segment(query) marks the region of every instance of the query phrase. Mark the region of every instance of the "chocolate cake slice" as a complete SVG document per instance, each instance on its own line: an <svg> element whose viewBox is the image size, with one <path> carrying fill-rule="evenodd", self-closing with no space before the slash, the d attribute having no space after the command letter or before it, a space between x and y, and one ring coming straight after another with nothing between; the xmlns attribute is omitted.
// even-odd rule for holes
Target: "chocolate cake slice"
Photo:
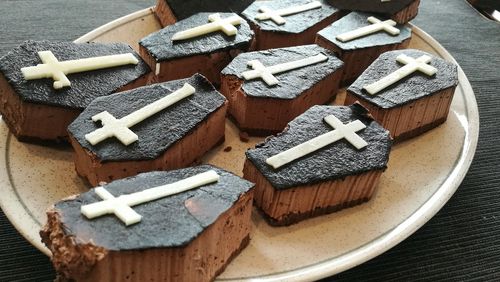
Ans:
<svg viewBox="0 0 500 282"><path fill-rule="evenodd" d="M47 212L48 220L40 233L42 240L52 252L52 263L61 280L92 281L212 281L248 243L250 238L253 184L221 169L208 165L165 172L151 172L116 181L58 202ZM183 190L185 181L196 182L193 189L163 197L139 201L143 195L158 189L162 194L174 190ZM100 216L94 213L108 202L113 204ZM121 220L135 217L140 221L127 225ZM105 194L108 200L102 199Z"/></svg>
<svg viewBox="0 0 500 282"><path fill-rule="evenodd" d="M190 76L194 73L200 73L207 77L214 84L220 84L220 71L237 55L248 50L252 47L254 33L243 19L233 13L199 13L188 18L166 27L157 32L150 34L139 42L141 55L153 70L159 81L165 81L183 78ZM201 30L201 33L191 32L192 29Z"/></svg>
<svg viewBox="0 0 500 282"><path fill-rule="evenodd" d="M398 23L402 24L406 23L415 18L418 13L418 7L420 3L420 0L355 0L357 1L349 0L328 0L332 5L340 9L354 11L359 11L377 13L389 17Z"/></svg>
<svg viewBox="0 0 500 282"><path fill-rule="evenodd" d="M256 1L247 8L242 14L249 22L256 35L256 50L262 50L276 48L310 44L314 43L316 33L342 16L341 12L336 8L330 5L324 0L271 0L269 1Z"/></svg>
<svg viewBox="0 0 500 282"><path fill-rule="evenodd" d="M246 152L246 160L244 166L244 178L256 184L254 200L255 205L261 210L268 222L273 225L288 225L315 216L335 211L368 201L372 196L381 176L387 165L392 142L388 131L375 122L367 110L359 104L348 106L314 106L291 122L283 132L267 139Z"/></svg>
<svg viewBox="0 0 500 282"><path fill-rule="evenodd" d="M408 49L388 52L383 54L348 88L345 101L346 105L358 101L369 109L375 119L390 131L395 141L401 141L416 136L445 122L448 116L449 110L458 81L457 66L440 58L419 50ZM390 81L392 77L401 78L384 87L384 81Z"/></svg>
<svg viewBox="0 0 500 282"><path fill-rule="evenodd" d="M199 12L229 12L240 13L254 1L252 0L213 0L209 1L203 0L157 0L154 10L156 16L164 27L172 24L179 20L187 18Z"/></svg>
<svg viewBox="0 0 500 282"><path fill-rule="evenodd" d="M213 147L223 142L225 129L226 100L202 75L196 74L190 78L151 85L97 99L93 101L77 119L69 126L70 140L75 152L75 164L77 173L88 180L94 186L102 181L107 182L149 171L174 169L188 166L197 160ZM178 100L168 105L162 104L174 98ZM135 119L146 112L141 120Z"/></svg>
<svg viewBox="0 0 500 282"><path fill-rule="evenodd" d="M287 123L314 105L323 104L334 98L337 92L342 72L343 63L335 57L333 53L317 45L307 45L303 46L292 47L245 53L239 55L221 72L221 92L229 101L229 112L241 129L255 135L266 135L282 131ZM265 73L269 71L272 81L267 81ZM300 65L288 67L291 63ZM265 70L260 69L260 65L264 66Z"/></svg>
<svg viewBox="0 0 500 282"><path fill-rule="evenodd" d="M397 24L394 21L379 17L378 15L358 12L351 13L318 32L316 39L316 43L323 47L334 51L337 55L345 64L343 78L343 84L351 83L381 54L388 51L407 48L411 39L411 28L406 26Z"/></svg>
<svg viewBox="0 0 500 282"><path fill-rule="evenodd" d="M67 127L91 101L98 97L144 85L148 82L150 70L146 63L126 44L118 43L109 44L91 43L78 44L69 42L27 41L0 58L0 111L4 120L13 134L20 140L67 141ZM72 73L61 77L71 84L55 90L55 85L59 85L53 78L44 78L27 80L22 72L23 68L38 70L37 65L43 64L39 52L58 61L68 67L67 60L85 59L113 55L128 55L136 62L119 66L97 70Z"/></svg>

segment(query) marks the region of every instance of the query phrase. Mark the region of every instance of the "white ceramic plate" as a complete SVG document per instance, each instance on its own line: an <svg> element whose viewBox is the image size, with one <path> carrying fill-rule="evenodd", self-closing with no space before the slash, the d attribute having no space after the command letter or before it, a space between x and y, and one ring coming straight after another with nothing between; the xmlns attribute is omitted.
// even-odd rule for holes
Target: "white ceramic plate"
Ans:
<svg viewBox="0 0 500 282"><path fill-rule="evenodd" d="M251 236L251 243L228 267L219 277L220 280L239 280L243 279L269 281L314 280L334 274L358 265L382 253L402 241L428 221L447 201L459 186L468 169L474 154L478 137L479 120L477 106L472 89L463 71L459 68L459 82L447 122L441 126L414 139L395 146L390 157L389 167L383 175L377 192L372 200L365 204L336 213L307 220L293 226L276 228L270 227L255 212L252 217L254 226ZM83 192L89 189L75 173L70 149L52 148L18 142L9 132L5 124L0 122L0 150L4 155L0 162L0 204L7 217L26 239L47 255L49 251L41 244L38 231L45 220L44 210L55 202L69 195ZM161 27L149 8L108 23L80 38L76 42L94 41L105 42L119 41L128 43L135 48L139 39ZM241 175L244 156L243 152L262 139L252 138L247 144L239 141L237 128L228 121L226 129L226 142L208 155L205 161L222 167ZM425 50L456 63L449 53L432 38L417 27L413 27L413 36L410 47ZM222 152L227 145L232 147L231 152ZM337 99L343 98L344 92Z"/></svg>

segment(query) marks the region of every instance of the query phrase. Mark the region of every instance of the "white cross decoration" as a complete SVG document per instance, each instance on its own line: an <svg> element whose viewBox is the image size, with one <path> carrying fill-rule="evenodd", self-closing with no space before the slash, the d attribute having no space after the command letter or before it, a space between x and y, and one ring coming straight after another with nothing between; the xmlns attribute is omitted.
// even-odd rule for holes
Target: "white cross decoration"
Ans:
<svg viewBox="0 0 500 282"><path fill-rule="evenodd" d="M250 80L258 78L262 78L270 87L279 83L279 80L273 75L280 73L304 67L328 60L328 57L320 53L317 55L298 60L266 67L258 60L252 60L247 63L253 70L246 71L241 74L245 80Z"/></svg>
<svg viewBox="0 0 500 282"><path fill-rule="evenodd" d="M43 63L35 66L21 68L21 72L26 80L30 80L46 78L51 78L54 80L53 87L56 89L60 89L64 87L69 87L71 84L69 80L66 76L68 74L84 72L131 64L137 65L139 61L132 53L128 53L115 55L95 57L82 59L63 61L59 62L51 51L41 51L37 54Z"/></svg>
<svg viewBox="0 0 500 282"><path fill-rule="evenodd" d="M260 13L255 16L255 19L262 21L270 19L278 25L282 25L286 23L285 19L282 17L295 14L314 9L322 7L322 4L318 1L314 1L307 4L296 6L288 7L290 8L279 9L275 11L269 8L265 7L260 7L259 9Z"/></svg>
<svg viewBox="0 0 500 282"><path fill-rule="evenodd" d="M367 127L359 119L344 125L338 118L333 115L328 115L324 119L334 130L316 137L312 139L266 159L266 163L270 165L275 169L276 169L297 159L314 152L326 146L342 139L345 139L353 145L358 150L363 148L369 144L355 133Z"/></svg>
<svg viewBox="0 0 500 282"><path fill-rule="evenodd" d="M141 122L151 116L187 97L195 93L195 88L186 82L183 87L166 96L131 113L119 119L117 119L108 112L104 111L91 117L94 122L101 121L103 126L84 136L86 140L93 145L95 145L104 140L111 137L115 137L126 146L138 140L138 136L132 131L129 128Z"/></svg>
<svg viewBox="0 0 500 282"><path fill-rule="evenodd" d="M429 76L432 76L437 73L437 69L433 66L426 64L431 61L431 57L427 55L424 55L416 59L410 57L404 54L402 54L397 57L397 61L406 65L401 68L385 77L373 83L363 87L369 94L374 95L393 84L406 77L414 72L419 71Z"/></svg>
<svg viewBox="0 0 500 282"><path fill-rule="evenodd" d="M400 34L400 30L395 27L397 23L394 21L389 19L389 20L382 21L372 16L367 18L368 22L373 24L366 26L344 33L336 36L337 40L344 42L350 41L361 37L375 33L380 31L384 31L389 34L394 36Z"/></svg>
<svg viewBox="0 0 500 282"><path fill-rule="evenodd" d="M214 32L221 30L228 36L232 36L236 35L238 30L235 26L240 24L244 21L240 16L234 15L224 19L221 19L219 12L208 16L209 23L182 31L175 33L172 37L172 41L184 40L196 37Z"/></svg>
<svg viewBox="0 0 500 282"><path fill-rule="evenodd" d="M216 171L211 170L184 179L176 182L148 189L135 193L122 195L116 198L103 187L96 187L94 191L103 201L93 203L81 206L81 213L90 220L108 214L114 214L127 226L140 222L143 217L136 212L131 207L163 198L216 182L220 179Z"/></svg>

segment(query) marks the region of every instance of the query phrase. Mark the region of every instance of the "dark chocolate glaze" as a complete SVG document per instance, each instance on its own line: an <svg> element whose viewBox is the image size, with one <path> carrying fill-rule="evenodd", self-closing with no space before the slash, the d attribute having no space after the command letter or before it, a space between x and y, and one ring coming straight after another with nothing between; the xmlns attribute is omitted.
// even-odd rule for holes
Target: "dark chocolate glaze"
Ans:
<svg viewBox="0 0 500 282"><path fill-rule="evenodd" d="M328 2L339 9L355 11L360 11L378 13L389 15L393 15L407 7L416 0L392 0L384 2L380 0L328 0Z"/></svg>
<svg viewBox="0 0 500 282"><path fill-rule="evenodd" d="M208 16L213 13L199 13L188 18L166 27L157 32L151 34L140 40L139 44L146 49L151 56L158 62L197 55L204 54L208 54L225 50L234 49L242 50L246 51L250 47L254 34L247 22L243 20L241 24L235 27L239 30L235 36L228 36L221 31L215 32L185 40L173 42L171 39L174 34L181 31L208 23ZM235 15L234 13L220 13L222 19Z"/></svg>
<svg viewBox="0 0 500 282"><path fill-rule="evenodd" d="M103 44L99 43L84 43L78 44L70 42L28 41L15 48L6 55L0 59L0 70L14 90L23 101L41 104L59 106L70 108L83 109L96 97L105 96L115 92L124 86L147 74L150 70L146 63L136 54L130 46L122 43ZM59 61L63 61L93 57L126 53L132 53L140 60L138 65L127 65L94 71L71 74L67 75L71 83L70 87L57 90L53 88L53 79L25 80L20 68L38 65L42 63L37 52L51 50Z"/></svg>
<svg viewBox="0 0 500 282"><path fill-rule="evenodd" d="M202 12L233 12L239 14L254 1L252 0L212 0L208 1L206 0L159 0L161 1L165 1L172 11L177 20L181 20L189 17L197 13Z"/></svg>
<svg viewBox="0 0 500 282"><path fill-rule="evenodd" d="M322 7L291 15L285 16L286 23L280 26L270 19L262 21L256 20L255 16L260 13L259 8L262 7L266 7L275 10L306 4L314 1L312 0L272 0L270 1L256 1L247 8L242 14L245 18L257 26L264 31L287 33L295 33L293 34L301 33L329 17L334 14L339 12L339 10L331 6L324 0L317 0L322 3Z"/></svg>
<svg viewBox="0 0 500 282"><path fill-rule="evenodd" d="M79 195L73 199L63 200L55 204L55 208L60 214L66 234L74 236L78 243L86 243L91 241L95 245L112 251L158 248L181 247L186 245L196 238L222 214L234 205L237 200L255 185L239 177L221 169L208 165L204 165L172 171L150 172L112 182L102 187L116 197L171 183L214 169L220 176L219 181L188 191L132 207L143 218L140 222L128 227L114 215L108 215L90 220L80 213L81 205L102 201L100 197L92 190Z"/></svg>
<svg viewBox="0 0 500 282"><path fill-rule="evenodd" d="M389 132L373 120L365 108L358 104L354 104L350 106L314 106L304 113L290 122L287 129L276 136L270 137L264 142L256 145L256 148L247 151L246 156L271 184L274 188L279 190L326 181L342 179L348 176L355 175L374 170L385 169L387 164L392 143ZM358 150L347 141L343 139L281 167L277 169L273 168L264 161L268 158L318 136L333 130L323 119L329 115L334 115L345 124L358 119L368 127L356 133L368 143L368 147Z"/></svg>
<svg viewBox="0 0 500 282"><path fill-rule="evenodd" d="M146 160L155 159L165 152L168 148L188 134L199 124L203 122L211 113L222 107L226 100L210 83L207 79L199 73L190 78L155 84L100 98L94 100L68 128L69 133L78 141L80 145L96 155L101 162L114 161ZM181 88L187 82L196 89L195 93L132 127L131 130L139 136L139 140L127 146L123 144L115 138L110 138L94 146L85 139L85 135L101 127L100 123L92 122L91 117L106 110L117 119L127 115L134 111L154 102Z"/></svg>
<svg viewBox="0 0 500 282"><path fill-rule="evenodd" d="M332 52L319 46L314 44L287 48L272 49L263 51L244 53L237 56L222 72L223 75L235 75L244 81L242 88L246 95L256 97L287 99L293 99L309 89L329 75L339 70L343 66L343 62L338 59ZM241 74L247 70L252 70L247 65L248 61L257 59L266 66L270 66L301 59L323 53L329 60L320 63L274 75L280 82L278 85L270 86L265 83L262 79L244 80Z"/></svg>
<svg viewBox="0 0 500 282"><path fill-rule="evenodd" d="M335 22L331 25L321 30L318 35L337 46L343 50L354 50L364 48L401 43L405 40L411 38L411 28L404 25L396 25L396 28L400 29L400 34L395 36L391 35L385 31L381 31L346 42L342 42L336 39L337 36L344 33L352 31L365 26L371 25L371 23L366 19L372 15L382 21L387 19L374 14L355 12L351 12L351 13Z"/></svg>
<svg viewBox="0 0 500 282"><path fill-rule="evenodd" d="M455 87L458 83L457 66L440 58L419 50L409 49L393 51L384 53L367 68L363 73L347 90L351 93L368 101L381 108L386 109L401 106L421 98L451 87ZM404 66L396 61L397 56L401 54L405 54L415 59L423 55L428 55L432 57L432 61L429 64L435 67L438 71L434 76L430 77L421 72L417 71L375 95L371 95L366 92L363 87L381 79L391 73Z"/></svg>

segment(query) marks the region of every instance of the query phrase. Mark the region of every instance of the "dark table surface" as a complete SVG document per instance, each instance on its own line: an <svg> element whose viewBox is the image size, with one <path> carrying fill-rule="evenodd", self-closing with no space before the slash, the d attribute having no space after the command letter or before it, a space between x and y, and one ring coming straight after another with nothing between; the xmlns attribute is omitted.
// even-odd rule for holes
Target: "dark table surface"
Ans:
<svg viewBox="0 0 500 282"><path fill-rule="evenodd" d="M418 17L413 22L440 42L458 61L472 85L480 111L480 135L476 155L468 173L456 193L440 212L414 234L386 253L359 266L335 276L334 280L380 280L384 281L393 280L401 281L414 280L500 280L500 125L500 24L489 20L480 15L464 0L422 0ZM9 50L27 39L40 40L73 40L83 34L111 20L154 4L154 0L2 0L0 4L0 56L5 55ZM42 281L53 280L55 275L48 257L33 247L15 230L2 212L0 212L0 281Z"/></svg>

